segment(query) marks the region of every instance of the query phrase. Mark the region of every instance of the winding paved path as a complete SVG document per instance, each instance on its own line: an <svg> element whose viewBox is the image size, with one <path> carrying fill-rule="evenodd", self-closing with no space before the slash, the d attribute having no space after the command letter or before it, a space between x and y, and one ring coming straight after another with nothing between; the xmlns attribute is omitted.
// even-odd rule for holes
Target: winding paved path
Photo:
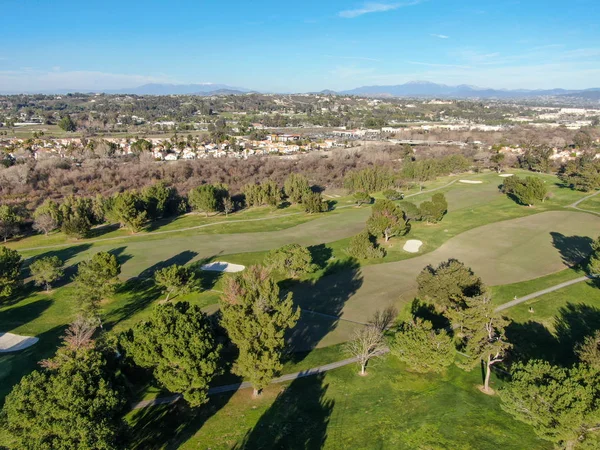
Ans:
<svg viewBox="0 0 600 450"><path fill-rule="evenodd" d="M567 205L568 208L572 208L577 210L580 211L597 215L600 215L597 211L588 210L581 208L578 207L578 205L587 200L599 194L600 194L600 190L597 191L589 195L584 197L569 205Z"/></svg>
<svg viewBox="0 0 600 450"><path fill-rule="evenodd" d="M357 362L357 358L353 357L302 371L284 375L271 381L271 384L277 384L297 379L322 373L348 365ZM532 299L577 283L592 279L588 276L584 276L561 283L532 293L498 306L494 311L502 311ZM131 405L132 410L165 404L170 404L180 400L183 396L180 394L141 401ZM228 392L251 388L252 384L247 382L233 384L209 388L208 395L216 395ZM385 351L388 353L389 349Z"/></svg>
<svg viewBox="0 0 600 450"><path fill-rule="evenodd" d="M324 365L298 372L284 375L271 381L271 384L276 384L322 373L357 362L357 358L354 357ZM176 395L141 401L132 405L132 410L153 406L174 403L183 397L180 393ZM251 388L252 384L248 382L243 382L222 386L214 387L209 389L208 395L216 395L237 390ZM389 352L388 348L385 353Z"/></svg>

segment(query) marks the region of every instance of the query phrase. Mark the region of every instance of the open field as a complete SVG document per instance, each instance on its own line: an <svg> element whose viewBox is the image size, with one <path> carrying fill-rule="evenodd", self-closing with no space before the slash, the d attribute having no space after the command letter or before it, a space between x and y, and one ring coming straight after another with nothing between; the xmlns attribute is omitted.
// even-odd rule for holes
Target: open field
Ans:
<svg viewBox="0 0 600 450"><path fill-rule="evenodd" d="M466 373L454 367L445 375L425 375L411 373L393 357L389 356L373 363L367 377L357 376L357 366L347 366L321 375L300 379L286 385L274 385L266 389L260 399L252 400L248 390L211 398L210 403L195 413L179 406L162 406L131 412L127 419L135 426L135 449L180 448L184 449L207 448L216 449L247 448L326 449L369 448L393 449L416 448L478 450L504 448L551 449L551 445L535 437L530 427L516 421L500 410L498 398L481 395L474 385L482 381L477 371Z"/></svg>
<svg viewBox="0 0 600 450"><path fill-rule="evenodd" d="M402 306L414 295L416 274L426 265L454 257L470 265L490 285L521 282L559 271L587 253L591 237L598 233L600 217L563 208L585 195L555 186L556 177L544 176L554 194L553 198L534 208L521 207L497 191L500 177L494 173L470 175L485 182L477 185L456 184L443 188L449 203L449 213L439 225L416 224L406 237L392 239L386 258L358 263L349 260L343 251L349 237L363 229L371 208L343 208L288 227L285 218L248 223L274 231L248 232L247 224L229 233L203 234L205 229L179 231L205 218L198 216L186 216L158 229L169 233L152 232L133 237L121 237L108 241L81 241L68 246L22 252L26 258L41 255L59 255L67 264L69 276L73 274L78 262L101 250L114 252L122 264L122 278L125 283L115 297L103 305L106 328L124 329L146 316L161 295L146 278L157 268L175 263L183 264L220 260L247 266L262 260L266 251L290 242L317 246L326 267L296 283L282 283L283 289L293 289L296 300L305 310L293 336L296 350L328 346L347 340L355 328L368 319L375 310L392 303ZM0 398L4 396L22 375L36 368L38 360L51 356L65 327L74 316L69 284L47 294L31 287L19 297L0 307L0 323L3 331L40 337L40 343L22 352L0 356ZM202 291L180 297L214 312L218 299L221 276L205 276ZM425 243L418 254L411 254L401 250L406 239L419 239ZM249 218L285 214L285 210L245 211ZM30 248L33 240L46 238L34 237L15 243L21 248ZM451 180L443 179L429 184L427 188L444 186ZM417 203L431 197L428 192L409 199ZM307 217L303 213L292 218Z"/></svg>

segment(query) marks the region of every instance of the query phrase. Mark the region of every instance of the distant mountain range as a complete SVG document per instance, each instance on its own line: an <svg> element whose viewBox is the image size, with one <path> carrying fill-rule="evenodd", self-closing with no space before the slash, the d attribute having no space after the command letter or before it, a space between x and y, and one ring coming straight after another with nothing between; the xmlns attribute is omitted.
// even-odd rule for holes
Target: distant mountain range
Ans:
<svg viewBox="0 0 600 450"><path fill-rule="evenodd" d="M116 90L103 91L108 94L123 94L146 95L192 95L196 94L201 95L211 95L215 93L219 93L223 95L230 94L240 94L252 92L248 89L230 86L223 84L208 83L196 84L148 84L133 88L129 88Z"/></svg>
<svg viewBox="0 0 600 450"><path fill-rule="evenodd" d="M572 90L560 89L538 90L516 89L515 90L483 88L475 86L465 85L452 86L423 81L413 81L401 85L381 86L365 86L350 90L338 92L344 95L354 95L384 97L436 97L459 98L519 98L548 96L571 95L576 96L582 92L595 91L595 89L583 90Z"/></svg>
<svg viewBox="0 0 600 450"><path fill-rule="evenodd" d="M580 98L588 100L600 100L600 88L596 88L577 90L558 89L539 90L517 89L500 89L484 88L468 85L453 86L425 81L412 81L401 85L384 85L364 86L349 90L340 91L326 90L310 93L325 95L351 95L373 97L405 97L428 98L453 98L508 99L531 98L547 96L566 96ZM188 84L165 84L153 83L131 88L107 90L84 90L70 91L66 89L38 92L48 94L64 94L70 92L103 92L109 94L157 95L198 95L202 96L219 95L239 95L249 93L257 93L258 91L216 83Z"/></svg>

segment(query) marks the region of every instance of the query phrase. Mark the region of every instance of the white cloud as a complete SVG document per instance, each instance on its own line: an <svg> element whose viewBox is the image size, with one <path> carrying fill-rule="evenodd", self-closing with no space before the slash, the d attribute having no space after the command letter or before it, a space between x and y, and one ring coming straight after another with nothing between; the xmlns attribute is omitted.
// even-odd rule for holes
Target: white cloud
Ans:
<svg viewBox="0 0 600 450"><path fill-rule="evenodd" d="M448 39L449 37L449 36L441 34L429 34L433 37L434 37L442 39Z"/></svg>
<svg viewBox="0 0 600 450"><path fill-rule="evenodd" d="M0 85L5 92L34 92L56 90L79 90L83 91L106 90L135 87L146 83L163 82L174 82L164 75L156 76L150 76L131 74L119 74L94 71L61 71L59 67L54 67L49 70L36 70L29 68L22 68L18 70L12 70L0 71Z"/></svg>
<svg viewBox="0 0 600 450"><path fill-rule="evenodd" d="M387 3L367 2L361 7L354 9L341 11L337 14L343 18L353 18L361 16L365 14L373 13L390 11L398 9L403 7L412 6L422 3L423 0L416 0L412 1L399 3Z"/></svg>

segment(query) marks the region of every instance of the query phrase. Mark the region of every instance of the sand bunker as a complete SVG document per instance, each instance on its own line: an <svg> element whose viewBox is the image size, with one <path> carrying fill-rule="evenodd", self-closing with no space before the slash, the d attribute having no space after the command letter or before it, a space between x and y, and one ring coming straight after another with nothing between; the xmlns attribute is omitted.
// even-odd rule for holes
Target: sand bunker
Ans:
<svg viewBox="0 0 600 450"><path fill-rule="evenodd" d="M27 348L37 343L39 339L37 337L23 336L18 335L10 333L0 333L0 353L11 352L22 350Z"/></svg>
<svg viewBox="0 0 600 450"><path fill-rule="evenodd" d="M403 248L403 250L404 250L410 253L418 253L419 250L423 243L419 240L408 240L405 244Z"/></svg>
<svg viewBox="0 0 600 450"><path fill-rule="evenodd" d="M224 262L213 262L208 264L201 266L201 270L209 271L224 272L231 273L240 272L244 270L246 266Z"/></svg>
<svg viewBox="0 0 600 450"><path fill-rule="evenodd" d="M459 180L460 183L471 184L481 184L484 182L477 180Z"/></svg>
<svg viewBox="0 0 600 450"><path fill-rule="evenodd" d="M513 176L515 174L501 174L498 176L503 177L504 177L504 178Z"/></svg>

